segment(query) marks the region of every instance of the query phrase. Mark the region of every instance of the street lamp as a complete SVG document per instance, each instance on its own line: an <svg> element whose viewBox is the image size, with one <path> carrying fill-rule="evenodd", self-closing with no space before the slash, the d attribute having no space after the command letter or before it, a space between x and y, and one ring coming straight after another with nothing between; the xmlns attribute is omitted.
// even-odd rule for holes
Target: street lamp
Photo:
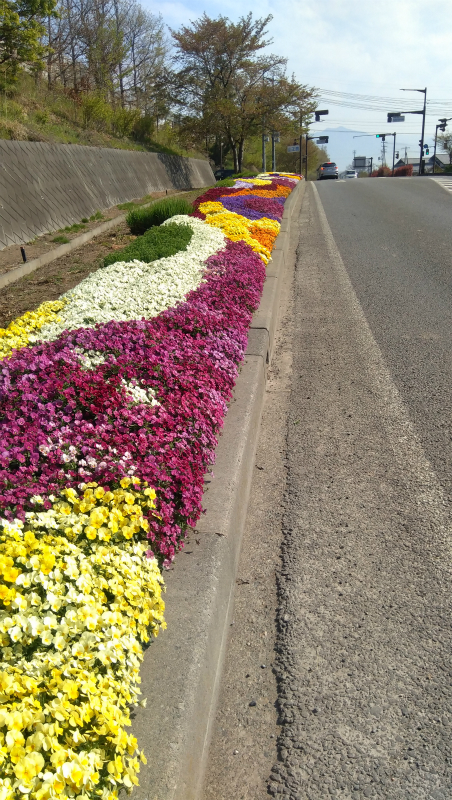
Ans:
<svg viewBox="0 0 452 800"><path fill-rule="evenodd" d="M418 174L421 175L423 170L422 164L423 166L424 136L425 129L426 109L426 104L427 88L423 89L401 89L401 91L415 91L424 94L424 105L422 111L408 112L404 113L411 113L422 114L422 130L420 144L420 153L419 170Z"/></svg>
<svg viewBox="0 0 452 800"><path fill-rule="evenodd" d="M436 160L437 138L438 129L444 132L446 129L446 125L448 121L452 118L441 118L439 121L440 125L436 125L435 134L434 152L433 165L433 174L435 174Z"/></svg>

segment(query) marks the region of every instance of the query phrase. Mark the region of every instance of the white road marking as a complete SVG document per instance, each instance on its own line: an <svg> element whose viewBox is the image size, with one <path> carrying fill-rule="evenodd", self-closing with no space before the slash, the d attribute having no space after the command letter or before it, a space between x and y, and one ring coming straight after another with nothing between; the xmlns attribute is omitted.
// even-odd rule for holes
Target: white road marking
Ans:
<svg viewBox="0 0 452 800"><path fill-rule="evenodd" d="M315 199L328 250L340 284L350 304L350 318L357 323L356 332L360 340L362 351L367 353L367 369L371 384L374 388L374 399L375 405L387 430L391 431L395 457L400 465L400 469L410 476L410 484L418 506L425 519L431 521L436 531L438 539L443 545L445 554L450 561L452 534L451 517L443 488L428 458L416 433L408 411L393 380L382 353L373 335L361 305L354 289L330 228L317 188L313 185Z"/></svg>
<svg viewBox="0 0 452 800"><path fill-rule="evenodd" d="M441 186L444 189L449 192L452 192L452 178L444 178L439 176L437 177L431 177L430 179L435 181L436 184Z"/></svg>

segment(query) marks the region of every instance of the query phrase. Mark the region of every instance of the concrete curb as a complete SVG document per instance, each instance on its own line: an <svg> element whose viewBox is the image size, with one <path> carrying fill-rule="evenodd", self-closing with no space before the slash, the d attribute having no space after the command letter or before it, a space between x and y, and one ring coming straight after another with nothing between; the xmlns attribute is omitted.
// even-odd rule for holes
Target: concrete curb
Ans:
<svg viewBox="0 0 452 800"><path fill-rule="evenodd" d="M267 366L271 360L278 313L280 289L284 278L291 220L295 218L306 189L303 180L286 201L282 224L269 267L260 306L253 318L249 334L248 346L216 453L215 478L212 483L209 476L203 504L206 511L185 549L178 555L173 569L165 575L167 585L166 614L168 629L147 651L141 672L143 696L147 698L147 709L139 708L133 722L133 732L147 756L148 765L141 768L140 786L133 791L134 800L199 800L201 793L233 605L235 583L253 471L259 428L265 393Z"/></svg>
<svg viewBox="0 0 452 800"><path fill-rule="evenodd" d="M93 229L84 233L67 243L47 252L36 258L26 262L22 265L14 269L0 275L0 289L31 273L40 267L45 265L59 258L76 249L97 236L119 225L126 219L126 215L121 215L107 221Z"/></svg>

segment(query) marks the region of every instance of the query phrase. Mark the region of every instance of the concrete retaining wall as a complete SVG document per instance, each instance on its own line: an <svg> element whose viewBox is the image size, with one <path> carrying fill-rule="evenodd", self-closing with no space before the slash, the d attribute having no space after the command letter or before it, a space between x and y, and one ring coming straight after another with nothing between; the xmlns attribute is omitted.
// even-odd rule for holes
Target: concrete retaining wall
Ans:
<svg viewBox="0 0 452 800"><path fill-rule="evenodd" d="M12 244L22 244L46 232L57 230L114 205L141 197L151 192L178 189L200 188L216 183L208 161L161 154L68 145L57 145L35 142L0 140L0 249Z"/></svg>

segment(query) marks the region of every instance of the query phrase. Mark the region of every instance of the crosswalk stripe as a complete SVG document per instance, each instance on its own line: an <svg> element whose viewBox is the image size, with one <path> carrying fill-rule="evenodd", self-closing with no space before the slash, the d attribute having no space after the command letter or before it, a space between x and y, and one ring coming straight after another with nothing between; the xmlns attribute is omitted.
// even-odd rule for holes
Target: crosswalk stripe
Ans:
<svg viewBox="0 0 452 800"><path fill-rule="evenodd" d="M452 192L452 178L448 179L450 178L445 179L441 177L432 178L430 179L433 180L439 185L449 192Z"/></svg>

